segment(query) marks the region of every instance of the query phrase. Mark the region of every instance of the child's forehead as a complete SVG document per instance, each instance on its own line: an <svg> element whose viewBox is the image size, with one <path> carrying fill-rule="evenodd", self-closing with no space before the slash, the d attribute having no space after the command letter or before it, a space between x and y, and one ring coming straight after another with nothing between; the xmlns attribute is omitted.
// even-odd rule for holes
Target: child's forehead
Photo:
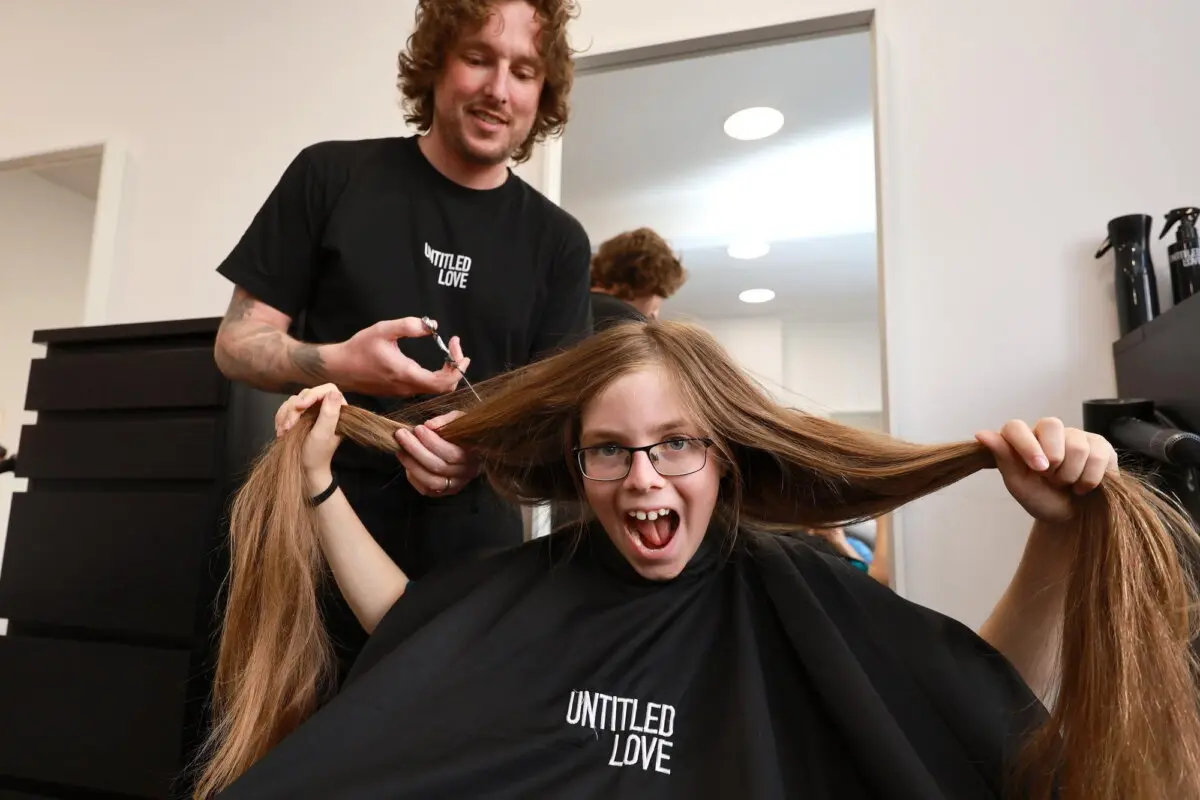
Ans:
<svg viewBox="0 0 1200 800"><path fill-rule="evenodd" d="M654 426L684 422L695 425L698 421L694 413L683 400L675 384L661 368L648 367L630 372L615 379L583 405L580 421L585 428L595 423L607 426Z"/></svg>

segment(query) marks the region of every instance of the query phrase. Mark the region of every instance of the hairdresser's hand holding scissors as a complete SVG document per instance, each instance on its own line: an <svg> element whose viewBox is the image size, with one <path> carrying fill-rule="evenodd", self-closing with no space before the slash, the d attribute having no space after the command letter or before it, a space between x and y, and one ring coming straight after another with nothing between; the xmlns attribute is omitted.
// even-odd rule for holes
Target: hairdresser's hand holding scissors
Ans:
<svg viewBox="0 0 1200 800"><path fill-rule="evenodd" d="M402 449L398 457L405 469L408 482L424 496L447 496L457 494L480 473L480 464L470 453L442 438L436 431L462 414L457 410L430 420L410 430L398 430L395 438ZM457 337L452 338L448 347L437 332L437 321L422 317L421 323L432 336L447 358L447 367L453 369L465 380L467 362L463 361ZM466 385L475 393L468 379Z"/></svg>
<svg viewBox="0 0 1200 800"><path fill-rule="evenodd" d="M455 390L470 362L464 355L458 337L452 337L449 342L450 359L436 372L425 369L412 359L404 355L397 343L399 339L431 336L436 330L436 322L432 329L416 316L382 321L360 331L348 340L328 347L324 353L328 373L347 391L380 397L406 397L429 394L442 394Z"/></svg>
<svg viewBox="0 0 1200 800"><path fill-rule="evenodd" d="M1118 472L1117 454L1109 442L1101 436L1065 426L1058 418L1041 419L1032 429L1022 421L1010 421L998 432L981 430L976 438L994 454L1000 473L1009 492L1035 520L1053 525L1065 522L1073 517L1075 512L1074 498L1096 489L1108 474Z"/></svg>

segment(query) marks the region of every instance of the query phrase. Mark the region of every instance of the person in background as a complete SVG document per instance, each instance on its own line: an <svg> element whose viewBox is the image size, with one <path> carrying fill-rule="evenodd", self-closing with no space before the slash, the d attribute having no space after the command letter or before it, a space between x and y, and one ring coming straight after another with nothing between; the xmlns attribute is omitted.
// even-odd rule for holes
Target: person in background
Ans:
<svg viewBox="0 0 1200 800"><path fill-rule="evenodd" d="M311 144L296 155L218 272L236 285L216 340L215 359L225 376L271 392L301 393L329 381L340 386L351 404L382 414L457 388L465 374L475 383L557 351L590 334L589 274L590 242L580 223L513 173L508 164L528 160L536 143L564 130L574 67L565 29L578 10L574 0L418 0L414 29L397 63L406 119L417 135ZM478 460L436 434L450 415L398 433L399 459L346 442L334 459L335 481L388 556L413 576L524 540L521 516L480 480ZM344 674L367 637L335 588L323 600ZM421 318L432 318L451 352L442 353Z"/></svg>
<svg viewBox="0 0 1200 800"><path fill-rule="evenodd" d="M845 528L840 526L825 528L812 528L808 530L810 541L820 549L845 559L854 567L874 578L884 585L890 585L890 577L887 565L888 553L884 552L888 538L887 526L881 526L877 533L877 545L874 551L859 538L847 535Z"/></svg>
<svg viewBox="0 0 1200 800"><path fill-rule="evenodd" d="M662 302L680 289L687 279L687 274L678 258L663 238L650 228L644 227L622 233L601 244L591 261L591 298L594 327L598 331L620 321L658 319Z"/></svg>

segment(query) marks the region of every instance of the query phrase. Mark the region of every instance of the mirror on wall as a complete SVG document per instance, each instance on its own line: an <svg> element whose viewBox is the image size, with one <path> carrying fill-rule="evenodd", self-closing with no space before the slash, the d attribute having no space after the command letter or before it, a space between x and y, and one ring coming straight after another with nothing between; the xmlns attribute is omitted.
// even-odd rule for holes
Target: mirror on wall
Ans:
<svg viewBox="0 0 1200 800"><path fill-rule="evenodd" d="M871 37L863 30L701 52L687 57L644 58L623 66L606 56L604 68L590 69L584 57L572 94L572 119L563 138L561 204L586 226L594 251L610 237L645 226L667 240L687 271L686 284L661 305L661 318L695 321L710 330L753 376L782 403L859 427L881 430L885 427L882 368ZM877 525L849 532L877 547Z"/></svg>

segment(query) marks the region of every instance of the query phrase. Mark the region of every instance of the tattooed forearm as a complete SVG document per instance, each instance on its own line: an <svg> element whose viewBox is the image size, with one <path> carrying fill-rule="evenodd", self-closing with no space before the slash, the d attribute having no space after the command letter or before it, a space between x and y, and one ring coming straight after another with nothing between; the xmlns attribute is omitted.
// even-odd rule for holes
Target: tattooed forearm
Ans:
<svg viewBox="0 0 1200 800"><path fill-rule="evenodd" d="M297 343L289 352L290 361L300 372L318 382L328 381L328 376L320 348L315 345L304 343Z"/></svg>
<svg viewBox="0 0 1200 800"><path fill-rule="evenodd" d="M301 388L313 386L330 380L320 348L315 345L299 342L265 323L252 320L239 320L223 324L216 353L218 366L227 377L248 383L266 391L293 392Z"/></svg>
<svg viewBox="0 0 1200 800"><path fill-rule="evenodd" d="M254 306L257 301L252 296L240 291L235 293L229 305L223 320L223 324L235 323L247 319Z"/></svg>
<svg viewBox="0 0 1200 800"><path fill-rule="evenodd" d="M298 390L334 380L322 346L301 342L287 335L286 330L290 322L288 317L261 301L239 286L234 292L218 333L214 354L218 367L226 377L249 384L266 391L294 393Z"/></svg>

